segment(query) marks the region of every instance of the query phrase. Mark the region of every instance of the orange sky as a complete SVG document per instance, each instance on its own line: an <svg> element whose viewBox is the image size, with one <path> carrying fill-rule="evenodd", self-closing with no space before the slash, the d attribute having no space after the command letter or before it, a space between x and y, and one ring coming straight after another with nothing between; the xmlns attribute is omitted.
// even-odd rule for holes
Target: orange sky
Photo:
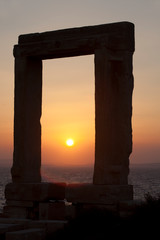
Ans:
<svg viewBox="0 0 160 240"><path fill-rule="evenodd" d="M160 47L159 49L160 35L159 25L160 19L160 0L151 1L141 0L127 0L98 1L92 0L78 1L72 0L52 1L48 0L44 1L40 0L30 1L21 0L8 1L2 0L0 3L0 27L1 31L0 58L0 117L1 121L0 128L0 164L8 163L12 165L13 145L14 85L14 60L12 51L13 45L17 43L18 35L35 32L41 32L76 27L123 21L129 21L135 23L135 40L136 46L133 58L134 89L133 94L133 116L132 120L133 132L133 152L131 156L131 163L139 163L160 162L160 82L159 78L160 74ZM42 126L42 164L48 163L59 164L93 164L94 160L94 116L94 56L89 56L43 61L43 95L42 116L41 120ZM69 149L65 143L67 138L73 138L75 141L75 145Z"/></svg>

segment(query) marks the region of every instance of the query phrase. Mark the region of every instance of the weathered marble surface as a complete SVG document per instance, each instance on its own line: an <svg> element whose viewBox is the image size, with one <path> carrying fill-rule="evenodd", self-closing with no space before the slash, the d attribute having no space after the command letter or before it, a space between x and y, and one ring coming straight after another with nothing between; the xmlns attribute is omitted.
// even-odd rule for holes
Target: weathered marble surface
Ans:
<svg viewBox="0 0 160 240"><path fill-rule="evenodd" d="M19 58L19 57L15 59L15 84L14 119L14 144L13 165L11 170L13 182L41 182L40 166L41 168L41 125L40 123L42 103L42 64L41 60L36 59L24 58Z"/></svg>
<svg viewBox="0 0 160 240"><path fill-rule="evenodd" d="M47 32L22 35L19 36L18 45L15 45L14 50L14 56L16 57L20 56L25 57L31 56L40 58L41 59L57 58L64 57L78 56L81 55L94 54L95 49L103 48L104 47L108 49L116 51L121 50L134 52L134 25L129 22L118 22L120 23L103 24L101 25L84 27L67 29Z"/></svg>
<svg viewBox="0 0 160 240"><path fill-rule="evenodd" d="M132 52L121 51L117 53L116 51L110 51L104 48L105 49L99 49L95 51L95 109L95 126L96 130L95 145L95 161L93 183L96 184L110 184L108 185L118 184L123 185L128 183L129 163L129 157L132 151L132 128L131 124L132 110L132 96L133 86L132 63Z"/></svg>

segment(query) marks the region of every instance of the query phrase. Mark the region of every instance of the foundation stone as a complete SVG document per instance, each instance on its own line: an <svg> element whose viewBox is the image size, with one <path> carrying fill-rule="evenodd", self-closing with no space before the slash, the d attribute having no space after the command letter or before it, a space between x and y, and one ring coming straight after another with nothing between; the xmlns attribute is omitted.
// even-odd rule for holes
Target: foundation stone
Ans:
<svg viewBox="0 0 160 240"><path fill-rule="evenodd" d="M10 184L6 185L5 192L5 196L7 200L27 201L38 201L57 200L63 200L65 197L65 188L66 184L64 183L29 183L8 183Z"/></svg>
<svg viewBox="0 0 160 240"><path fill-rule="evenodd" d="M77 203L81 203L100 204L115 204L120 201L127 199L132 199L133 197L133 189L132 185L103 185L83 184L69 184L66 189L66 198L68 202Z"/></svg>

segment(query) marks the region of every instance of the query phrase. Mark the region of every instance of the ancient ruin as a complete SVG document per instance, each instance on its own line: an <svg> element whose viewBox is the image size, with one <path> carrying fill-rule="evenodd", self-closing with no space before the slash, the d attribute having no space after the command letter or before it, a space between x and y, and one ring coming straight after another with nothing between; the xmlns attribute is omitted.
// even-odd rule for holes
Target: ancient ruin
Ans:
<svg viewBox="0 0 160 240"><path fill-rule="evenodd" d="M4 209L4 214L9 217L16 217L30 219L65 219L65 203L63 200L74 203L74 209L78 202L82 206L116 206L120 201L133 199L133 189L131 185L128 185L129 163L129 157L132 151L132 128L131 124L132 110L132 94L133 88L132 57L134 50L134 24L127 22L116 23L85 27L61 30L48 32L23 35L19 36L18 44L14 46L15 68L15 94L14 117L14 151L12 172L12 183L8 184L5 191L7 203ZM78 184L42 183L40 170L41 166L41 126L40 122L42 102L42 60L85 55L94 54L95 58L95 128L96 132L95 141L95 160L93 180L93 184Z"/></svg>

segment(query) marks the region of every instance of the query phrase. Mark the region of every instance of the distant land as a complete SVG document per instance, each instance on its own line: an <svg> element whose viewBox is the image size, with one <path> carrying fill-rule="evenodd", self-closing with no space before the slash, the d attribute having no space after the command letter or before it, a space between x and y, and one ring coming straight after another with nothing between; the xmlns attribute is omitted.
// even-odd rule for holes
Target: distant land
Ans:
<svg viewBox="0 0 160 240"><path fill-rule="evenodd" d="M0 159L0 167L11 167L12 165L12 160L10 159Z"/></svg>
<svg viewBox="0 0 160 240"><path fill-rule="evenodd" d="M42 166L51 166L57 168L93 168L93 165L92 164L80 165L72 165L74 166L70 165L62 166L61 164L61 166L53 164L43 164L42 162ZM135 162L137 163L130 163L130 167L137 167L135 166L142 167L140 166L145 167L143 166L149 167L160 166L160 162L153 162L153 163L151 162L147 163L149 162L144 163L146 162L141 163ZM0 167L12 167L12 160L10 159L0 159Z"/></svg>

